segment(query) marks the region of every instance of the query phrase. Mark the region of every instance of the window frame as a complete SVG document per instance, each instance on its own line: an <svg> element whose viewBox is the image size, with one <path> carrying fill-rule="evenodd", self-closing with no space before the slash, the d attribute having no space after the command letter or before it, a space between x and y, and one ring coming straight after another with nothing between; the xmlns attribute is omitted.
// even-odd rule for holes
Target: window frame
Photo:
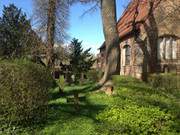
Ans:
<svg viewBox="0 0 180 135"><path fill-rule="evenodd" d="M173 36L166 36L162 37L159 37L158 42L157 50L158 60L177 60L177 39ZM162 52L162 57L161 55ZM162 45L162 49L161 47Z"/></svg>

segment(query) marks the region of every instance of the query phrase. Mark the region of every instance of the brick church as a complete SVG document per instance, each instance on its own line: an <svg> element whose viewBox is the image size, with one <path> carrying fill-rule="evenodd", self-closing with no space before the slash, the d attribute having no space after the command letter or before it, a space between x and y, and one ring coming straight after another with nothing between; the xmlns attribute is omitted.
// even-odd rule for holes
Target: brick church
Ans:
<svg viewBox="0 0 180 135"><path fill-rule="evenodd" d="M133 31L133 27L131 23L134 18L134 14L138 12L137 16L135 20L136 24L136 27L139 32L139 37L144 40L145 44L147 47L149 52L156 60L156 72L169 72L180 73L180 9L179 11L180 5L180 0L154 0L152 9L152 13L153 17L149 17L149 8L148 0L139 0L139 3L137 3L137 0L132 0L127 7L119 20L118 19L117 25L120 41L119 45L121 52L121 58L120 62L121 64L120 71L120 75L130 75L137 78L141 78L142 76L143 53L137 42L135 40ZM103 45L99 48L100 52L98 55L97 64L100 69L104 70L105 60L105 53L106 47L104 42ZM149 47L155 42L155 48ZM157 35L156 43L154 38L153 40L154 35ZM149 41L147 40L149 37Z"/></svg>

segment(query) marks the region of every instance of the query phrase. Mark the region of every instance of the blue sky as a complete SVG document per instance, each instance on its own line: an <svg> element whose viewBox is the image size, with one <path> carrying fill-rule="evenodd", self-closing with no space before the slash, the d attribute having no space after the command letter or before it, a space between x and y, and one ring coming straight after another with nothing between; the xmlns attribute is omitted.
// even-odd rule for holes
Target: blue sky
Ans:
<svg viewBox="0 0 180 135"><path fill-rule="evenodd" d="M83 14L84 10L85 11L91 7L92 6L77 4L76 4L71 7L70 20L70 26L68 32L71 38L75 37L83 41L83 46L84 48L88 48L90 47L92 48L92 52L96 54L97 52L97 48L103 43L104 39L101 20L100 11L98 10L92 13L87 14L83 17L80 16ZM13 3L18 7L22 9L27 15L29 17L31 17L33 14L33 7L32 0L0 0L0 14L2 14L2 11L3 5L7 5L11 3ZM127 0L117 0L117 17L118 19L121 15L124 9L123 5L127 5Z"/></svg>

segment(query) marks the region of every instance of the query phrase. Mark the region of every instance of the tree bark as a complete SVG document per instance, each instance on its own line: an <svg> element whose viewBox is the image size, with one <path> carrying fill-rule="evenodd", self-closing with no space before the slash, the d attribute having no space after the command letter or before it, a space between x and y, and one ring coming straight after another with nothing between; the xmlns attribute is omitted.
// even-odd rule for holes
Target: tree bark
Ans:
<svg viewBox="0 0 180 135"><path fill-rule="evenodd" d="M111 75L115 74L120 72L120 55L119 38L116 24L116 4L115 0L101 0L101 12L103 23L104 36L105 38L106 50L105 65L105 69L104 74L101 80L100 80L99 84L103 85L104 83L110 79Z"/></svg>
<svg viewBox="0 0 180 135"><path fill-rule="evenodd" d="M147 36L146 41L141 39L139 35L139 32L137 32L136 25L137 24L136 20L138 16L139 12L138 13L138 9L140 2L140 0L138 0L136 7L136 11L134 15L134 18L132 22L133 30L135 38L135 40L139 45L143 53L142 73L142 80L146 82L148 81L148 74L151 73L156 73L157 71L157 50L158 34L158 30L155 18L154 19L153 9L155 2L151 0L148 2L148 6L149 10L148 13L148 17L146 21L141 22L143 25ZM150 50L147 49L150 48ZM148 69L149 67L149 71Z"/></svg>
<svg viewBox="0 0 180 135"><path fill-rule="evenodd" d="M145 82L149 81L148 80L148 73L149 59L150 55L148 51L147 44L146 46L146 41L141 40L143 39L137 38L136 37L136 41L138 44L143 53L143 57L142 70L142 75L141 79Z"/></svg>
<svg viewBox="0 0 180 135"><path fill-rule="evenodd" d="M147 40L145 41L139 40L141 39L136 40L138 43L143 53L143 57L142 70L142 80L146 82L148 81L148 74L151 73L156 73L157 71L157 50L158 34L157 25L154 17L153 12L152 12L149 17L147 21L143 24L147 35ZM148 51L148 46L151 49L149 50ZM149 67L149 71L148 69Z"/></svg>
<svg viewBox="0 0 180 135"><path fill-rule="evenodd" d="M48 16L47 31L47 64L49 68L51 68L53 64L53 48L54 44L55 30L56 13L56 4L57 0L49 0L48 11Z"/></svg>
<svg viewBox="0 0 180 135"><path fill-rule="evenodd" d="M153 14L152 12L148 19L146 23L144 23L144 27L146 31L147 35L147 46L151 47L150 48L149 65L149 73L156 73L157 71L157 52L158 36L158 30L157 25Z"/></svg>

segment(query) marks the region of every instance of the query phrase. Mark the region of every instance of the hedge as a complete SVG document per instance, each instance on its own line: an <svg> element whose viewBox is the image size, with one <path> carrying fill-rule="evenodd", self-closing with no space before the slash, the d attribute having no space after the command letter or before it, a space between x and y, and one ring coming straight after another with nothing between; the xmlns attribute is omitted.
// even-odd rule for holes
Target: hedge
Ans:
<svg viewBox="0 0 180 135"><path fill-rule="evenodd" d="M162 88L168 90L175 90L180 89L180 82L179 84L180 80L180 76L175 74L165 73L167 74L154 74L150 75L148 81L151 86L155 88Z"/></svg>
<svg viewBox="0 0 180 135"><path fill-rule="evenodd" d="M0 63L0 132L2 129L2 131L7 129L13 126L28 126L32 124L38 123L43 121L46 120L47 111L48 107L48 90L52 87L54 86L54 81L49 71L44 67L26 60L22 60L4 61L1 60Z"/></svg>

